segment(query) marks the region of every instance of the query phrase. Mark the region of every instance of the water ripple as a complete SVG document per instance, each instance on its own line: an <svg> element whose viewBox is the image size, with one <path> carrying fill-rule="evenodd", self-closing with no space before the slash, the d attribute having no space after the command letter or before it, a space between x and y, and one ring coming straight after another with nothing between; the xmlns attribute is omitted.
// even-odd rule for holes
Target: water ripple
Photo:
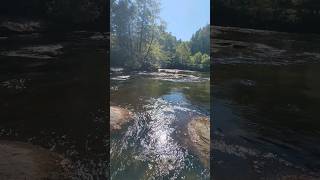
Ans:
<svg viewBox="0 0 320 180"><path fill-rule="evenodd" d="M113 177L120 176L120 171L126 171L126 168L136 166L142 166L145 170L142 179L164 178L173 180L181 177L182 171L189 169L194 169L193 164L189 162L188 156L190 156L188 150L175 138L177 126L176 122L180 120L178 116L182 113L193 114L200 114L196 111L188 108L189 103L181 103L173 101L169 101L162 97L163 98L151 98L148 103L144 106L145 112L135 114L135 120L122 137L118 141L114 141L111 146L111 159L117 159L121 157L122 161L117 164L118 169L113 173ZM121 156L126 155L125 159ZM130 155L127 153L133 153Z"/></svg>

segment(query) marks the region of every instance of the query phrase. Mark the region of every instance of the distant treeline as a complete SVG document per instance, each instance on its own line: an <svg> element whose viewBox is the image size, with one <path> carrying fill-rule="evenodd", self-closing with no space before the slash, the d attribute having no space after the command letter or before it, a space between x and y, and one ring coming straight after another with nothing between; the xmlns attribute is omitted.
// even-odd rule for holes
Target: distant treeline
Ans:
<svg viewBox="0 0 320 180"><path fill-rule="evenodd" d="M223 26L234 26L252 28L267 29L292 32L320 33L320 0L215 0L211 2L212 24Z"/></svg>
<svg viewBox="0 0 320 180"><path fill-rule="evenodd" d="M210 46L210 26L208 25L198 30L192 37L190 41L185 41L179 40L174 36L166 31L166 25L159 16L160 10L160 5L158 0L111 0L111 66L120 66L129 69L137 69L150 70L158 68L179 68L186 69L209 70L210 64L209 50Z"/></svg>
<svg viewBox="0 0 320 180"><path fill-rule="evenodd" d="M107 14L109 7L108 1L104 0L5 0L0 2L0 20L6 20L4 19L15 20L21 20L30 19L41 20L51 24L53 28L65 29L74 28L99 29L107 29L107 18Z"/></svg>

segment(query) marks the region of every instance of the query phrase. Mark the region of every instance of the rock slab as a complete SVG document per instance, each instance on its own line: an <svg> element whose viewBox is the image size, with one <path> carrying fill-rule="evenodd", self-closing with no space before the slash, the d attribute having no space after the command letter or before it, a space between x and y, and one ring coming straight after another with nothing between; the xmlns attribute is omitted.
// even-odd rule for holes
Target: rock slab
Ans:
<svg viewBox="0 0 320 180"><path fill-rule="evenodd" d="M58 180L71 179L70 173L68 169L68 161L63 158L57 154L43 148L26 143L11 141L0 141L0 179L12 180L33 179L37 180L40 179L47 179Z"/></svg>
<svg viewBox="0 0 320 180"><path fill-rule="evenodd" d="M188 123L188 133L192 146L196 153L199 157L201 162L203 163L205 167L209 167L210 157L210 123L209 118L205 117L199 117L194 119Z"/></svg>
<svg viewBox="0 0 320 180"><path fill-rule="evenodd" d="M110 127L111 131L121 130L123 125L127 124L131 119L132 121L132 113L128 110L120 107L114 106L110 106Z"/></svg>

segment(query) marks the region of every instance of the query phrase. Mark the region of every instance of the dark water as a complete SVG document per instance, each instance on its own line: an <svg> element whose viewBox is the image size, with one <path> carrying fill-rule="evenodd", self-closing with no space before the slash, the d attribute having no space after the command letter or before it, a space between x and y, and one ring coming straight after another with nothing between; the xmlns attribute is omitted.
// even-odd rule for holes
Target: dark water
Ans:
<svg viewBox="0 0 320 180"><path fill-rule="evenodd" d="M209 168L204 167L199 160L199 159L187 144L188 140L186 132L186 124L195 116L210 116L210 90L209 75L198 73L189 76L176 78L162 76L161 73L157 73L136 72L129 74L119 74L115 73L111 74L111 104L123 107L128 109L134 113L134 120L126 127L119 132L111 134L111 179L117 180L136 179L209 179Z"/></svg>
<svg viewBox="0 0 320 180"><path fill-rule="evenodd" d="M219 49L215 55L218 60L214 66L213 107L214 117L212 133L213 160L214 178L221 179L320 179L320 114L319 110L320 104L320 82L318 78L320 74L320 65L319 60L316 56L319 52L315 46L320 44L316 35L311 42L309 36L295 35L285 34L281 39L281 34L273 33L273 35L268 34L248 33L241 36L233 36L229 32L216 37L221 40L229 39L245 44L242 48L231 48L228 53L225 48ZM246 46L246 43L252 44L259 43L271 48L281 50L275 55L266 50L262 51L254 46Z"/></svg>
<svg viewBox="0 0 320 180"><path fill-rule="evenodd" d="M106 54L103 40L96 40L96 32L71 32L73 33L50 34L10 34L0 39L0 138L7 140L17 140L39 145L58 153L71 160L75 173L75 178L85 179L103 177L107 176L106 160L108 154L106 148L106 117L105 113L106 91L106 81L105 77L106 67Z"/></svg>

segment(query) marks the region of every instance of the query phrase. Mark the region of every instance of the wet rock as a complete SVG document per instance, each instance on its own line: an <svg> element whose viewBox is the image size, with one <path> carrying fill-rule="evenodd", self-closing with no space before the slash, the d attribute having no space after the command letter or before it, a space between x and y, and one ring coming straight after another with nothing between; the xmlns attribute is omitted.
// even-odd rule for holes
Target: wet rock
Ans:
<svg viewBox="0 0 320 180"><path fill-rule="evenodd" d="M69 168L69 162L57 154L53 153L48 150L32 145L26 143L5 141L0 141L0 177L4 179L10 180L23 179L51 179L55 180L62 179L71 179Z"/></svg>
<svg viewBox="0 0 320 180"><path fill-rule="evenodd" d="M125 69L121 68L110 68L110 71L113 72L121 72Z"/></svg>
<svg viewBox="0 0 320 180"><path fill-rule="evenodd" d="M208 81L211 79L204 77L197 76L190 74L179 74L175 73L159 72L154 72L150 73L144 72L140 72L139 75L152 76L152 79L162 80L166 81L177 82L197 82Z"/></svg>
<svg viewBox="0 0 320 180"><path fill-rule="evenodd" d="M0 83L0 87L4 87L5 88L19 90L24 89L26 88L25 83L26 83L26 79L22 79L23 78L19 79L13 79L1 82Z"/></svg>
<svg viewBox="0 0 320 180"><path fill-rule="evenodd" d="M312 176L302 175L288 175L278 178L281 180L315 180L319 178L310 177Z"/></svg>
<svg viewBox="0 0 320 180"><path fill-rule="evenodd" d="M129 79L131 77L128 75L126 76L120 76L112 77L111 79L113 80L124 81Z"/></svg>
<svg viewBox="0 0 320 180"><path fill-rule="evenodd" d="M158 72L171 73L176 74L191 73L195 71L186 70L172 69L158 69Z"/></svg>
<svg viewBox="0 0 320 180"><path fill-rule="evenodd" d="M24 21L20 22L14 21L3 21L5 22L1 23L0 27L6 29L10 31L22 33L28 33L38 31L42 29L42 26L40 22L36 21Z"/></svg>
<svg viewBox="0 0 320 180"><path fill-rule="evenodd" d="M51 45L46 45L34 46L26 47L16 50L4 52L3 52L0 54L4 56L21 57L38 59L51 59L61 54L62 54L62 50L63 46L59 44L55 44Z"/></svg>
<svg viewBox="0 0 320 180"><path fill-rule="evenodd" d="M98 32L93 35L89 37L91 38L89 39L96 40L107 40L107 34L102 33Z"/></svg>
<svg viewBox="0 0 320 180"><path fill-rule="evenodd" d="M132 120L132 113L126 109L119 107L115 106L111 106L110 109L110 127L111 131L114 131L122 129L122 126L126 124L131 120Z"/></svg>
<svg viewBox="0 0 320 180"><path fill-rule="evenodd" d="M211 48L212 55L215 63L218 64L263 64L280 66L287 65L305 63L316 62L316 63L320 62L319 50L318 46L312 44L318 44L320 37L317 35L311 35L307 39L306 35L299 34L270 31L250 29L241 28L225 27L212 26L212 31L211 38L214 38Z"/></svg>
<svg viewBox="0 0 320 180"><path fill-rule="evenodd" d="M27 47L23 49L33 52L36 52L42 54L49 54L53 56L55 56L61 54L61 50L63 47L62 45L58 44L54 44L50 45L45 45L37 46Z"/></svg>
<svg viewBox="0 0 320 180"><path fill-rule="evenodd" d="M192 144L196 152L199 156L202 163L207 167L209 167L210 149L210 123L209 118L205 117L199 117L194 119L188 123L188 134Z"/></svg>

